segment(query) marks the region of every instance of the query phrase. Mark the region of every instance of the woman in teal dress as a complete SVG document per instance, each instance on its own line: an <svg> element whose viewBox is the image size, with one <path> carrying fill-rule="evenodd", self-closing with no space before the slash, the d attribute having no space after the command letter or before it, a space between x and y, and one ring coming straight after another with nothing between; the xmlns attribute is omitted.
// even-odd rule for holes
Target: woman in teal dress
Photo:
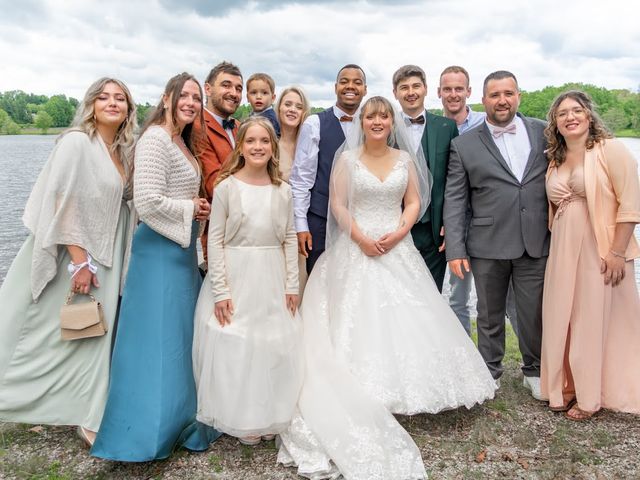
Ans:
<svg viewBox="0 0 640 480"><path fill-rule="evenodd" d="M128 244L130 216L126 201L131 198L129 167L133 144L133 131L136 124L135 105L127 87L117 79L101 78L89 87L71 127L61 135L37 180L26 205L23 221L30 234L14 260L0 292L0 421L76 426L84 442L91 443L100 424L108 391L110 350ZM108 332L104 336L64 342L60 334L60 310L70 289L77 293L92 293L103 306Z"/></svg>
<svg viewBox="0 0 640 480"><path fill-rule="evenodd" d="M183 73L172 78L167 85L161 101L145 126L135 149L134 204L141 221L133 239L131 262L124 290L112 364L111 379L107 404L100 430L91 454L105 459L136 462L167 458L175 448L182 446L191 450L204 450L220 435L216 430L196 422L196 392L192 364L193 320L201 279L197 266L196 242L199 231L199 222L208 219L210 208L207 200L199 197L201 182L201 168L193 153L194 138L193 121L201 121L202 95L200 86L193 76Z"/></svg>

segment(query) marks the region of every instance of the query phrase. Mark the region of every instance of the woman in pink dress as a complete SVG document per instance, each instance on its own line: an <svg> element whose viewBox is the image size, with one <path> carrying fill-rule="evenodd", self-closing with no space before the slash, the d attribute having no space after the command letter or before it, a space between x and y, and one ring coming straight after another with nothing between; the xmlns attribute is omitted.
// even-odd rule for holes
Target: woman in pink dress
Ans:
<svg viewBox="0 0 640 480"><path fill-rule="evenodd" d="M573 420L586 420L602 408L640 414L640 300L636 285L633 259L640 256L640 249L633 233L635 225L640 222L640 188L636 161L623 144L611 136L594 110L592 100L582 91L569 91L557 96L548 113L549 124L545 132L549 143L547 154L550 161L546 183L550 210L551 248L546 270L543 304L543 329L541 369L541 389L552 410L565 412L566 417Z"/></svg>

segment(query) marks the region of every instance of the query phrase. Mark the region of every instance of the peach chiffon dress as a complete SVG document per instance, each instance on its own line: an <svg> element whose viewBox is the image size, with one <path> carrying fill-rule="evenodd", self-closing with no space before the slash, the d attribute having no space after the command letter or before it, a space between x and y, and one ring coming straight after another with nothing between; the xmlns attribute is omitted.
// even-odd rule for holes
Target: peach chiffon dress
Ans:
<svg viewBox="0 0 640 480"><path fill-rule="evenodd" d="M548 398L550 407L562 407L576 397L578 408L592 413L602 408L640 414L640 300L636 286L633 260L627 261L624 280L618 286L605 285L594 233L589 217L585 195L584 170L578 167L567 177L555 167L550 174L546 185L549 201L557 206L552 229L550 253L546 269L543 302L543 330L541 368L541 390L544 398Z"/></svg>

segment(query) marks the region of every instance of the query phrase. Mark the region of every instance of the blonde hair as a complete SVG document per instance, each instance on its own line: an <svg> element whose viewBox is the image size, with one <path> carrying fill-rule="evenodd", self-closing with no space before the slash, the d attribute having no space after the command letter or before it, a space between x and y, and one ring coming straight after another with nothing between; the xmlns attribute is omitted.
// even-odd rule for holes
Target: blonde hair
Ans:
<svg viewBox="0 0 640 480"><path fill-rule="evenodd" d="M371 114L386 114L390 116L393 125L395 121L395 113L392 104L385 98L381 96L375 96L368 99L363 105L360 111L360 125L362 132L362 140L364 143L364 133L363 122L366 115ZM396 143L394 130L393 132L393 128L387 140L388 145L392 147Z"/></svg>
<svg viewBox="0 0 640 480"><path fill-rule="evenodd" d="M85 133L93 140L97 134L97 130L94 104L99 95L103 92L106 85L112 83L118 86L123 92L125 96L127 104L127 114L125 119L119 127L112 145L108 147L109 152L116 155L120 158L124 165L128 165L127 178L131 177L133 165L131 161L135 141L134 134L137 126L136 111L136 107L131 94L127 86L121 81L115 78L103 77L91 84L79 105L72 123L70 127L64 131L60 137L69 132L78 131Z"/></svg>
<svg viewBox="0 0 640 480"><path fill-rule="evenodd" d="M309 115L310 113L310 104L308 99L302 88L297 86L291 86L284 89L281 93L277 101L275 109L277 119L280 124L282 124L282 121L280 117L280 108L284 98L288 93L295 93L299 95L303 106L303 110L300 122L296 129L296 133L295 135L296 141L300 130L301 126Z"/></svg>
<svg viewBox="0 0 640 480"><path fill-rule="evenodd" d="M595 110L595 106L592 100L588 94L579 90L569 90L558 95L554 100L547 114L548 123L544 133L548 143L548 147L546 153L548 160L555 162L555 166L560 166L566 159L567 147L565 139L560 133L557 126L557 119L556 115L560 104L567 98L571 99L577 102L585 111L589 120L589 130L585 145L587 150L591 150L596 143L613 136L608 130Z"/></svg>
<svg viewBox="0 0 640 480"><path fill-rule="evenodd" d="M275 94L275 82L272 77L265 73L255 73L248 78L246 82L246 87L248 91L251 83L255 81L263 81L268 84L271 92L271 94Z"/></svg>
<svg viewBox="0 0 640 480"><path fill-rule="evenodd" d="M282 180L278 165L279 161L279 150L277 138L274 128L269 120L264 117L258 116L253 116L242 123L238 130L235 147L229 160L224 164L217 177L214 186L218 184L228 177L234 174L240 170L245 166L245 160L243 156L242 151L248 129L253 126L259 126L265 129L269 136L272 151L272 155L267 164L267 172L273 185L280 185Z"/></svg>

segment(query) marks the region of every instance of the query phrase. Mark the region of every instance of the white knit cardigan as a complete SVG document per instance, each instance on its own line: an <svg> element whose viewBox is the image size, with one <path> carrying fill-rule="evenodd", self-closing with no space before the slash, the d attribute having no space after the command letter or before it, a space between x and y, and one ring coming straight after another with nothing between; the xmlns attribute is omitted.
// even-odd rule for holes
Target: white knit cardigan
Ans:
<svg viewBox="0 0 640 480"><path fill-rule="evenodd" d="M135 149L134 194L134 205L141 221L158 233L186 248L190 245L193 220L195 207L192 199L198 196L200 187L200 174L172 140L168 132L160 126L152 126L147 129L138 141Z"/></svg>

